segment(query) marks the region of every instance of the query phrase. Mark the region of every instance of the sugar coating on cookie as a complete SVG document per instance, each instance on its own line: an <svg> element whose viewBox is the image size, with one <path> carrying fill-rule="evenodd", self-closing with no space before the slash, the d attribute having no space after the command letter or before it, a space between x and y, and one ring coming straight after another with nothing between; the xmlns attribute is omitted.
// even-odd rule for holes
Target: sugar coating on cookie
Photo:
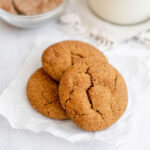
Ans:
<svg viewBox="0 0 150 150"><path fill-rule="evenodd" d="M60 100L64 109L66 109L67 115L81 128L88 131L97 131L102 130L107 128L117 121L121 117L125 110L128 102L128 97L126 85L123 78L119 72L113 67L109 64L103 61L96 60L90 59L86 60L76 64L71 67L64 73L60 82L59 91Z"/></svg>
<svg viewBox="0 0 150 150"><path fill-rule="evenodd" d="M13 5L13 4L12 0L0 0L0 8L4 10L13 14L17 14L17 13Z"/></svg>
<svg viewBox="0 0 150 150"><path fill-rule="evenodd" d="M44 70L55 80L59 82L64 72L71 66L76 63L80 61L84 58L94 57L98 57L99 59L103 59L104 61L108 61L107 60L103 53L98 50L98 49L87 43L79 41L63 41L52 45L45 50L42 57L42 61Z"/></svg>
<svg viewBox="0 0 150 150"><path fill-rule="evenodd" d="M49 11L59 6L63 1L64 0L14 0L14 5L15 3L16 8L21 14L28 15L34 15L44 13Z"/></svg>
<svg viewBox="0 0 150 150"><path fill-rule="evenodd" d="M58 83L57 83L48 76L42 68L40 68L34 73L33 74L30 78L27 85L27 95L30 102L34 109L38 110L37 111L50 118L59 119L66 119L68 118L64 110L61 106L59 99L58 90Z"/></svg>

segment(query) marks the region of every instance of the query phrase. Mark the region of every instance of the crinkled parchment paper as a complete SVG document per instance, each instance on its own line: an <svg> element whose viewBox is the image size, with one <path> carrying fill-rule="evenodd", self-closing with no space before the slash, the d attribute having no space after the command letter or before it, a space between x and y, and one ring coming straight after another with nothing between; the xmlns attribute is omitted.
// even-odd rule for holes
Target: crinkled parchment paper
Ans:
<svg viewBox="0 0 150 150"><path fill-rule="evenodd" d="M41 38L37 40L30 54L26 60L20 71L16 77L5 90L0 97L0 114L7 118L11 126L16 129L25 129L30 130L34 132L46 131L56 136L67 140L71 142L77 142L93 140L98 140L106 142L115 144L119 144L126 141L136 123L136 119L138 115L137 110L141 106L140 98L143 92L146 87L147 77L147 69L143 62L136 57L127 55L125 53L123 54L111 51L107 52L107 55L110 62L121 72L125 79L127 84L129 97L129 101L127 109L125 113L118 122L109 128L105 130L97 132L88 132L81 129L76 126L71 120L61 121L47 118L34 110L30 105L26 96L26 84L28 79L33 72L41 66L41 57L43 50L54 42L46 38L46 39Z"/></svg>

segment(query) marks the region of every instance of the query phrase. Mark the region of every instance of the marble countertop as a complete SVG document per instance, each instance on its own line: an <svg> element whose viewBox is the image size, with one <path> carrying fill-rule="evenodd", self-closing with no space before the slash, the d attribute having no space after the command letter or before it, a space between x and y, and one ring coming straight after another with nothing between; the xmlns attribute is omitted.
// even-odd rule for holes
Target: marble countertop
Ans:
<svg viewBox="0 0 150 150"><path fill-rule="evenodd" d="M64 140L55 137L46 132L42 132L37 134L26 130L16 130L11 127L8 122L4 117L0 116L0 150L34 150L32 149L41 150L45 150L50 149L57 150L61 149L68 150L84 149L88 150L92 149L113 150L130 150L134 149L139 150L146 150L150 149L150 141L149 143L150 135L150 112L149 105L150 107L150 102L148 98L143 98L144 103L142 108L138 111L141 111L140 116L139 114L138 122L133 133L129 138L128 142L122 145L118 146L110 145L100 142L92 141L94 142L74 143L70 143ZM0 95L10 82L14 78L21 67L25 59L29 54L35 38L39 36L42 37L46 37L50 34L54 36L55 38L60 37L64 33L60 30L56 35L55 31L59 29L56 22L51 22L47 24L42 27L35 29L19 29L11 26L0 20L0 79ZM147 50L149 48L143 47L143 49ZM123 43L122 43L123 46L129 43ZM136 45L136 42L133 43Z"/></svg>

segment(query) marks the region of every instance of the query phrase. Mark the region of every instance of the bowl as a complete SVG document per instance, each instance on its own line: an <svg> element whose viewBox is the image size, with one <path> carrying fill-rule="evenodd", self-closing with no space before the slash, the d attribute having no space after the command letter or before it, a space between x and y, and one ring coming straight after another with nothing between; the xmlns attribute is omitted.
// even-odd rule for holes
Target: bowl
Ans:
<svg viewBox="0 0 150 150"><path fill-rule="evenodd" d="M64 10L67 5L68 1L69 0L63 0L63 1L59 6L52 10L48 11L48 12L36 15L20 15L12 14L1 9L0 10L0 18L2 19L9 24L17 27L24 28L31 28L38 27L49 21L58 17Z"/></svg>

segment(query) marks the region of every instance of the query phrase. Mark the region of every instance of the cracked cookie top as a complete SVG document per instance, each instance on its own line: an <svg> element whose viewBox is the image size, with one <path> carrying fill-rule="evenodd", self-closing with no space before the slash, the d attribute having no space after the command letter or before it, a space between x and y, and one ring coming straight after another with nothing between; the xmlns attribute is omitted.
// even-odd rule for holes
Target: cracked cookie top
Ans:
<svg viewBox="0 0 150 150"><path fill-rule="evenodd" d="M80 62L75 64L71 67L64 73L60 82L59 91L60 100L62 104L62 106L66 111L68 116L80 127L85 130L92 131L96 131L106 129L118 120L124 112L126 108L128 100L127 88L123 78L119 72L113 67L109 64L104 61L102 61L95 59L85 59Z"/></svg>
<svg viewBox="0 0 150 150"><path fill-rule="evenodd" d="M80 61L84 58L95 57L99 57L97 58L102 59L107 62L107 60L103 53L91 45L80 41L64 41L55 44L47 48L44 52L42 58L43 67L44 69L54 80L59 81L60 81L61 78L63 73L71 66L76 63Z"/></svg>
<svg viewBox="0 0 150 150"><path fill-rule="evenodd" d="M49 77L45 71L41 68L34 73L33 74L30 78L27 85L27 95L30 102L34 109L46 116L50 118L59 119L66 119L68 118L64 110L61 106L59 99L58 90L58 83L57 83Z"/></svg>

